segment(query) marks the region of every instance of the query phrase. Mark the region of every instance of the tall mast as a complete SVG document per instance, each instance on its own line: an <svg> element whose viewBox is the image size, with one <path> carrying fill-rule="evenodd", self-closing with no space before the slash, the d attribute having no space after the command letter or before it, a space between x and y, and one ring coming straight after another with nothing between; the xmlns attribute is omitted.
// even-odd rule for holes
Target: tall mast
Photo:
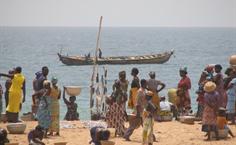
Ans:
<svg viewBox="0 0 236 145"><path fill-rule="evenodd" d="M97 37L96 49L95 54L95 65L97 62L97 55L99 47L100 39L101 32L101 28L103 16L100 17L99 29Z"/></svg>
<svg viewBox="0 0 236 145"><path fill-rule="evenodd" d="M94 98L93 96L95 92L95 88L94 81L97 75L98 70L97 61L97 54L99 47L100 38L101 32L102 19L103 17L101 16L100 18L99 29L97 37L97 40L95 54L94 61L93 70L91 78L90 93L90 112L92 116L92 109L94 105Z"/></svg>

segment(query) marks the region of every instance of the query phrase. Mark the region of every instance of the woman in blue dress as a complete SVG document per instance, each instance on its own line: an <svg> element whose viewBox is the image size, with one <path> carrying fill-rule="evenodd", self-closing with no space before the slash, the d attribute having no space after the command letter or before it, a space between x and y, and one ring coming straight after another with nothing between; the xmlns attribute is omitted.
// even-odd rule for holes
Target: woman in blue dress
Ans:
<svg viewBox="0 0 236 145"><path fill-rule="evenodd" d="M47 132L51 124L51 116L50 107L51 99L49 95L51 90L50 87L50 82L46 80L45 80L43 84L43 89L38 92L34 94L33 93L33 97L38 96L42 96L38 99L40 100L39 103L39 107L37 112L38 124L38 125L42 127L45 131L44 137L47 137Z"/></svg>
<svg viewBox="0 0 236 145"><path fill-rule="evenodd" d="M232 124L235 124L235 109L236 93L236 71L234 70L231 75L232 79L228 85L227 95L228 97L227 104L226 108L227 110L228 120L229 118L232 122Z"/></svg>

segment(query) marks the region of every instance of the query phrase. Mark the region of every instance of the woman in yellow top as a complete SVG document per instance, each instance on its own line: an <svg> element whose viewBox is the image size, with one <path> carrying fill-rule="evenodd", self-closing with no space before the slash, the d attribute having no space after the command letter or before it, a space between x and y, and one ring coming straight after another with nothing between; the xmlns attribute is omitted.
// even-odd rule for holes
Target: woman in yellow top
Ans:
<svg viewBox="0 0 236 145"><path fill-rule="evenodd" d="M53 135L53 132L56 132L56 135L59 135L60 124L59 123L59 113L60 115L59 100L61 95L61 91L57 85L58 80L57 79L56 77L53 77L51 81L52 85L50 95L49 95L51 98L51 117L52 121L50 126L49 129L50 134L48 135Z"/></svg>
<svg viewBox="0 0 236 145"><path fill-rule="evenodd" d="M1 76L7 77L12 79L12 83L9 92L9 101L8 105L6 109L6 111L8 122L18 122L18 114L21 108L21 102L25 103L25 78L21 72L22 72L22 68L21 67L17 67L15 70L15 74L4 74L0 73L0 77ZM22 97L22 90L23 92L23 100Z"/></svg>
<svg viewBox="0 0 236 145"><path fill-rule="evenodd" d="M129 95L128 107L131 109L135 109L136 102L136 98L138 93L138 90L140 87L139 79L137 75L138 75L139 71L137 68L132 68L131 74L133 77L133 79L131 83L130 96Z"/></svg>

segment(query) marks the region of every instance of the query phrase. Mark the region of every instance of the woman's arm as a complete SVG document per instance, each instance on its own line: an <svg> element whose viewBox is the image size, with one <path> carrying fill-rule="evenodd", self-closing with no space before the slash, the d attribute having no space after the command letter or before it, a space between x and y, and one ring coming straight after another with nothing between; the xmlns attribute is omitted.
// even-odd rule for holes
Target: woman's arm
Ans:
<svg viewBox="0 0 236 145"><path fill-rule="evenodd" d="M25 102L26 90L26 88L25 81L24 81L22 89L23 91L23 104Z"/></svg>
<svg viewBox="0 0 236 145"><path fill-rule="evenodd" d="M69 102L65 97L65 90L66 88L64 86L63 91L63 99L65 104L69 104Z"/></svg>
<svg viewBox="0 0 236 145"><path fill-rule="evenodd" d="M166 85L163 83L161 81L159 85L161 85L161 88L159 90L157 87L157 92L159 92L164 89Z"/></svg>
<svg viewBox="0 0 236 145"><path fill-rule="evenodd" d="M6 74L0 73L0 77L3 76L3 77L7 77L13 79L14 75L12 74Z"/></svg>
<svg viewBox="0 0 236 145"><path fill-rule="evenodd" d="M59 91L59 92L58 99L62 98L61 97L61 91L58 87Z"/></svg>

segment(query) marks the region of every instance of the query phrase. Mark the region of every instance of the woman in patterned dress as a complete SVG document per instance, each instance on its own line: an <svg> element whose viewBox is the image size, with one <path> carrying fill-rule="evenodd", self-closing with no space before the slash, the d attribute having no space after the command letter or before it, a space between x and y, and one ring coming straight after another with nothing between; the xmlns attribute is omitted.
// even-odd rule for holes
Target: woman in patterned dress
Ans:
<svg viewBox="0 0 236 145"><path fill-rule="evenodd" d="M37 96L42 96L38 99L40 99L39 106L37 113L38 125L40 125L45 131L44 137L47 137L47 133L49 128L51 124L51 116L50 107L51 101L51 97L49 96L51 91L50 82L46 80L43 83L43 89L42 89L38 92L32 95L33 98Z"/></svg>
<svg viewBox="0 0 236 145"><path fill-rule="evenodd" d="M115 134L121 136L123 136L125 131L125 127L124 125L126 117L125 107L125 103L127 99L127 94L123 92L120 81L119 80L115 82L114 86L114 90L111 96L111 100L112 100L109 105L107 114L106 115L106 120L109 128L115 128L116 130Z"/></svg>
<svg viewBox="0 0 236 145"><path fill-rule="evenodd" d="M56 79L58 78L53 77L51 81L52 84L50 96L51 98L51 116L52 122L49 129L50 135L53 135L53 132L56 132L56 135L59 135L60 124L59 123L59 113L60 115L59 101L61 94L61 92L57 85L58 80Z"/></svg>
<svg viewBox="0 0 236 145"><path fill-rule="evenodd" d="M219 106L218 106L220 99L219 101L220 97L219 94L216 90L216 84L210 81L204 85L204 91L206 92L204 95L204 108L202 122L202 130L203 132L207 132L207 140L210 140L211 138L211 133L212 131L215 132L217 140L218 138L218 130L216 125L217 119L217 113Z"/></svg>

